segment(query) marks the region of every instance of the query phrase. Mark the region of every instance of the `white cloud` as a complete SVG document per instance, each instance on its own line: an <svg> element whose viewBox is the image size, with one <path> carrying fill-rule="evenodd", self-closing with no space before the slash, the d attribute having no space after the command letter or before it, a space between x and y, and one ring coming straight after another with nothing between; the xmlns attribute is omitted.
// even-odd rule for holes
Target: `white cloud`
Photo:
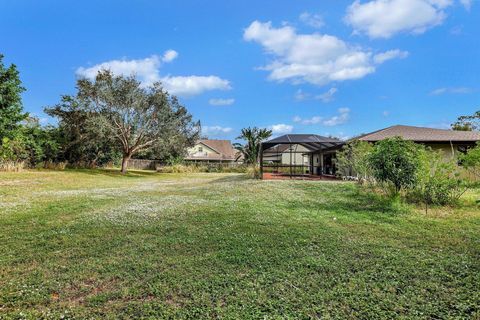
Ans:
<svg viewBox="0 0 480 320"><path fill-rule="evenodd" d="M328 126L334 126L342 124L348 121L350 112L350 109L348 108L340 108L338 109L339 115L335 116L332 117L323 121L323 125Z"/></svg>
<svg viewBox="0 0 480 320"><path fill-rule="evenodd" d="M446 87L442 88L439 88L434 90L430 92L430 95L434 95L451 94L465 94L472 93L474 90L472 88L464 87Z"/></svg>
<svg viewBox="0 0 480 320"><path fill-rule="evenodd" d="M324 27L324 22L323 17L319 14L312 14L308 12L303 12L299 17L300 21L314 28L321 28L323 25Z"/></svg>
<svg viewBox="0 0 480 320"><path fill-rule="evenodd" d="M464 6L466 10L470 10L473 0L460 0L460 3Z"/></svg>
<svg viewBox="0 0 480 320"><path fill-rule="evenodd" d="M218 98L214 98L209 100L209 104L215 106L223 106L232 105L235 101L235 99L231 98L226 99Z"/></svg>
<svg viewBox="0 0 480 320"><path fill-rule="evenodd" d="M444 9L452 5L453 0L375 0L362 3L358 0L356 0L348 7L345 21L354 28L355 32L368 34L372 38L388 38L398 33L407 32L417 34L423 33L428 29L438 25L442 23L446 17Z"/></svg>
<svg viewBox="0 0 480 320"><path fill-rule="evenodd" d="M373 59L376 64L381 64L389 60L397 58L403 59L407 57L408 57L409 53L406 51L402 51L397 49L395 50L391 50L381 53L375 55Z"/></svg>
<svg viewBox="0 0 480 320"><path fill-rule="evenodd" d="M338 111L339 114L331 117L329 118L325 118L318 116L313 116L312 118L304 119L296 115L293 119L294 122L300 123L306 125L320 124L324 126L334 126L342 124L347 122L349 118L350 110L349 108L339 108Z"/></svg>
<svg viewBox="0 0 480 320"><path fill-rule="evenodd" d="M387 110L384 110L382 113L382 114L384 117L388 117L390 114L391 113Z"/></svg>
<svg viewBox="0 0 480 320"><path fill-rule="evenodd" d="M294 84L306 82L318 85L324 85L330 82L357 79L361 78L375 71L375 65L370 51L349 44L334 36L318 34L298 34L294 28L288 25L278 28L272 27L271 22L264 22L254 21L244 30L244 40L257 42L264 48L267 54L274 56L275 60L268 65L260 69L270 71L269 80L280 81L290 80Z"/></svg>
<svg viewBox="0 0 480 320"><path fill-rule="evenodd" d="M302 118L298 116L295 116L293 119L294 122L301 122L302 120Z"/></svg>
<svg viewBox="0 0 480 320"><path fill-rule="evenodd" d="M301 101L305 100L309 98L310 94L303 92L303 90L302 89L298 89L295 94L295 98L297 101Z"/></svg>
<svg viewBox="0 0 480 320"><path fill-rule="evenodd" d="M94 79L98 72L103 69L107 69L118 75L128 76L135 75L143 86L148 86L158 81L160 81L168 92L175 95L187 97L203 93L203 92L213 90L226 90L231 89L229 81L213 75L207 76L199 76L195 75L185 76L161 76L159 70L163 62L171 62L179 55L175 50L167 50L162 57L155 55L142 59L135 59L129 60L125 59L117 60L113 60L101 63L88 68L81 67L76 70L76 76Z"/></svg>
<svg viewBox="0 0 480 320"><path fill-rule="evenodd" d="M229 81L212 75L210 76L197 76L194 75L190 76L167 76L160 79L166 90L171 94L180 96L187 97L200 94L206 91L217 90L227 90L231 89Z"/></svg>
<svg viewBox="0 0 480 320"><path fill-rule="evenodd" d="M167 50L164 54L162 58L162 61L165 62L170 62L177 58L179 53L174 50Z"/></svg>
<svg viewBox="0 0 480 320"><path fill-rule="evenodd" d="M295 122L299 122L305 125L319 124L320 123L323 121L323 118L319 116L314 116L311 118L307 119L303 119L297 116L293 118Z"/></svg>
<svg viewBox="0 0 480 320"><path fill-rule="evenodd" d="M216 125L218 126L202 126L202 134L212 136L230 133L232 130L232 128L228 127L224 127L220 126Z"/></svg>
<svg viewBox="0 0 480 320"><path fill-rule="evenodd" d="M327 103L333 101L334 97L334 94L339 91L338 90L337 88L333 87L334 88L330 88L328 91L317 96L315 97L325 103Z"/></svg>
<svg viewBox="0 0 480 320"><path fill-rule="evenodd" d="M268 128L273 131L271 132L274 134L287 134L292 132L293 131L293 127L292 125L282 124L274 124L276 125L272 125Z"/></svg>
<svg viewBox="0 0 480 320"><path fill-rule="evenodd" d="M159 69L161 64L161 60L157 55L153 55L147 58L135 60L128 60L124 59L120 60L113 60L101 63L88 68L79 67L76 71L77 76L90 79L94 79L100 70L107 69L117 75L129 76L134 75L145 85L150 85L159 80Z"/></svg>

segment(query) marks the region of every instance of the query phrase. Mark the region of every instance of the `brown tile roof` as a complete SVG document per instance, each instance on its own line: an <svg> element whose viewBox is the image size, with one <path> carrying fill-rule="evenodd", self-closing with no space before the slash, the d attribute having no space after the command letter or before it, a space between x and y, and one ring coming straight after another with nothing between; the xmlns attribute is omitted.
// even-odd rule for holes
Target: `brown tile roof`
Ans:
<svg viewBox="0 0 480 320"><path fill-rule="evenodd" d="M399 136L406 140L410 140L418 142L462 142L473 142L480 141L480 132L468 131L459 131L421 127L400 125L396 125L357 137L358 140L376 142L388 138Z"/></svg>
<svg viewBox="0 0 480 320"><path fill-rule="evenodd" d="M217 140L203 139L198 141L198 143L201 143L217 152L219 154L210 154L207 156L191 156L193 157L187 156L186 159L189 160L235 160L239 157L237 155L238 151L232 145L230 140Z"/></svg>

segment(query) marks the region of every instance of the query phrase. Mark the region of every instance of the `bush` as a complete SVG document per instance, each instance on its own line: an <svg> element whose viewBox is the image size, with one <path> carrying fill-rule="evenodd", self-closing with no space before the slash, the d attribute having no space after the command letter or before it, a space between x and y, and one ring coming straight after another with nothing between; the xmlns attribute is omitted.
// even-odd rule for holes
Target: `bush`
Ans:
<svg viewBox="0 0 480 320"><path fill-rule="evenodd" d="M461 169L455 160L447 160L443 158L440 152L436 152L429 150L425 150L421 156L421 164L419 168L418 181L416 187L409 193L409 198L414 201L423 203L427 205L442 205L455 204L461 195L466 191L467 187L465 182L461 177Z"/></svg>
<svg viewBox="0 0 480 320"><path fill-rule="evenodd" d="M247 167L243 165L237 166L232 166L223 164L207 163L190 163L192 164L184 163L177 163L173 164L164 166L158 166L157 169L158 172L167 173L245 173L247 168Z"/></svg>
<svg viewBox="0 0 480 320"><path fill-rule="evenodd" d="M421 164L421 158L422 146L418 145L411 141L406 141L399 137L382 140L377 143L368 157L368 162L372 169L372 173L375 179L385 185L387 190L391 188L396 196L402 190L411 189L415 187L418 181L419 168Z"/></svg>
<svg viewBox="0 0 480 320"><path fill-rule="evenodd" d="M368 161L370 155L374 147L369 143L364 141L356 140L349 143L343 147L341 151L337 153L335 162L339 175L345 178L351 178L357 180L361 184L369 180L372 176L372 171Z"/></svg>
<svg viewBox="0 0 480 320"><path fill-rule="evenodd" d="M477 143L476 147L469 149L467 153L460 156L460 161L462 166L469 172L474 175L476 179L480 178L480 143Z"/></svg>
<svg viewBox="0 0 480 320"><path fill-rule="evenodd" d="M247 176L248 177L254 179L259 179L261 178L260 173L260 168L258 165L254 164L247 167L245 172Z"/></svg>

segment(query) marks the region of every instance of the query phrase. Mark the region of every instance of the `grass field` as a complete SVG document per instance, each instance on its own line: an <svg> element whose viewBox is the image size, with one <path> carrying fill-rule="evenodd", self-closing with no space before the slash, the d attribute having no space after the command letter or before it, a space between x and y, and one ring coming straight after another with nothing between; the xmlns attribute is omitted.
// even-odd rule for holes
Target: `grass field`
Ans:
<svg viewBox="0 0 480 320"><path fill-rule="evenodd" d="M108 171L72 171L58 172L37 171L17 173L0 173L0 318L112 318L228 318L233 319L330 318L480 319L480 208L474 203L480 192L470 192L464 197L461 209L436 209L425 215L422 210L396 205L359 191L354 184L337 182L269 181L248 180L237 174L179 174L134 173L124 176Z"/></svg>

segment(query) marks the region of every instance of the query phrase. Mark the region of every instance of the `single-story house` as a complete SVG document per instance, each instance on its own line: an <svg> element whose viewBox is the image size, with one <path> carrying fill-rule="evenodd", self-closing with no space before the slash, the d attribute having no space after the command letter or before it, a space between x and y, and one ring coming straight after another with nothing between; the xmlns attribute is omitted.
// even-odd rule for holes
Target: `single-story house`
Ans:
<svg viewBox="0 0 480 320"><path fill-rule="evenodd" d="M198 141L195 145L187 150L187 155L184 160L191 162L216 163L228 163L241 162L242 159L238 151L233 146L230 140L221 140L207 139L203 139Z"/></svg>
<svg viewBox="0 0 480 320"><path fill-rule="evenodd" d="M453 157L460 152L464 152L480 141L480 132L464 131L458 131L399 125L390 127L359 136L347 141L342 141L338 139L311 134L287 134L262 143L260 158L262 172L269 172L274 174L293 175L335 175L335 162L336 152L341 149L343 145L353 140L359 140L374 143L387 138L399 137L429 146L434 150L440 150L447 157Z"/></svg>
<svg viewBox="0 0 480 320"><path fill-rule="evenodd" d="M480 132L470 131L459 131L421 127L400 125L396 125L354 138L363 141L374 143L387 138L397 137L401 137L406 140L410 140L427 146L435 150L439 150L446 156L453 157L460 152L466 152L467 149L474 146L480 139Z"/></svg>

